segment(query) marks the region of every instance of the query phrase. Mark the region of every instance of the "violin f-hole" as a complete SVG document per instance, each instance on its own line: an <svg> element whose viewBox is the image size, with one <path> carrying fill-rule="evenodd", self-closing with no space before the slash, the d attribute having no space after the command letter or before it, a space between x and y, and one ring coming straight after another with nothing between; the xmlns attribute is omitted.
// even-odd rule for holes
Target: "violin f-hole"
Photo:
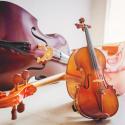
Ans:
<svg viewBox="0 0 125 125"><path fill-rule="evenodd" d="M84 84L84 88L87 89L89 88L90 82L90 74L86 75L88 76L85 76Z"/></svg>

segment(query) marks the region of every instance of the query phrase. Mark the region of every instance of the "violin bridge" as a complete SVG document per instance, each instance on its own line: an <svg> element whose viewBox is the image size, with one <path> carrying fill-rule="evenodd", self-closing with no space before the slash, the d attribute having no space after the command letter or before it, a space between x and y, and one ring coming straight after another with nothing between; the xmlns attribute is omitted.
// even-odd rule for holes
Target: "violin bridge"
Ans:
<svg viewBox="0 0 125 125"><path fill-rule="evenodd" d="M95 83L100 82L104 82L104 80L100 79L96 79L91 82Z"/></svg>
<svg viewBox="0 0 125 125"><path fill-rule="evenodd" d="M42 57L37 57L37 63L42 63L46 61L51 60L53 56L53 49L51 47L47 47L42 45L38 45L38 49L46 52L44 54Z"/></svg>

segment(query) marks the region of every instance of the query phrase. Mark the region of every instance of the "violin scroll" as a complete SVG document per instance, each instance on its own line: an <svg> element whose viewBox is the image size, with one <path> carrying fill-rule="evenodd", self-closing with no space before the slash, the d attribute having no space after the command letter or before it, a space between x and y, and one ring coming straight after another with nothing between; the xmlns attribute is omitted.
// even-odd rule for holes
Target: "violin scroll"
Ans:
<svg viewBox="0 0 125 125"><path fill-rule="evenodd" d="M84 18L80 18L79 21L80 22L75 24L75 25L77 29L82 29L83 32L85 28L86 25L87 28L91 28L91 26L84 23L85 21L85 19Z"/></svg>
<svg viewBox="0 0 125 125"><path fill-rule="evenodd" d="M23 99L34 94L36 91L36 87L34 85L30 84L27 82L30 75L29 76L29 71L26 70L21 73L23 74L15 74L13 78L13 82L15 86L15 88L14 88L10 91L8 95L4 92L1 92L0 95L0 108L3 108L12 107L12 111L11 112L12 116L12 120L15 120L17 117L17 112L21 113L25 110L25 106L23 102Z"/></svg>

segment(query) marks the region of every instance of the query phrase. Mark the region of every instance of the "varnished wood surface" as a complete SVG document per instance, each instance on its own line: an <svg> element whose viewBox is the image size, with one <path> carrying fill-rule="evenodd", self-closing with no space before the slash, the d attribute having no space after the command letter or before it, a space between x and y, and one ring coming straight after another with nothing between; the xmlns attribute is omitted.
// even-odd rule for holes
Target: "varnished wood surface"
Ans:
<svg viewBox="0 0 125 125"><path fill-rule="evenodd" d="M69 96L66 89L65 82L60 82L59 84L51 85L40 88L38 90L34 95L30 97L25 99L24 103L26 104L26 111L20 114L18 112L18 119L14 121L10 120L11 119L11 115L10 113L11 109L0 109L0 125L124 125L125 123L124 114L125 116L125 95L119 97L119 100L120 106L118 111L117 114L110 118L101 122L97 122L92 120L87 119L83 117L78 113L77 112L73 112L71 107L72 105L72 100Z"/></svg>

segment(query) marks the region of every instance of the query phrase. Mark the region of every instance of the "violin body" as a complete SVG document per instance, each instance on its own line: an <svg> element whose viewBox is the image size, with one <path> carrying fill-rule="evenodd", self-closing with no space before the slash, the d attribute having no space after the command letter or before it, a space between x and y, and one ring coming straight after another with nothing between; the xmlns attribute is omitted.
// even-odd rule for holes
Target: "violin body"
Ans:
<svg viewBox="0 0 125 125"><path fill-rule="evenodd" d="M33 28L35 28L35 32L45 41L47 41L48 46L53 47L51 48L57 49L63 52L68 55L69 53L69 49L68 45L66 41L61 35L57 34L50 34L46 35L41 32L40 31L37 24L37 19L34 17L28 12L22 8L12 3L7 2L3 1L0 1L0 40L4 40L8 41L9 45L11 45L11 43L16 42L16 44L22 41L22 43L25 42L30 45L27 53L24 53L17 50L11 47L10 48L4 47L4 41L2 44L0 41L0 90L8 90L13 88L12 77L17 73L19 73L26 69L33 67L37 67L38 68L42 67L42 64L38 64L35 59L35 58L38 54L35 50L38 44L44 44L44 42L40 40L33 36L32 29ZM30 70L30 71L31 76L40 76L38 75L48 76L65 71L65 69L66 65L58 63L52 60L48 62L43 70Z"/></svg>
<svg viewBox="0 0 125 125"><path fill-rule="evenodd" d="M112 87L116 90L116 94L121 95L125 93L124 77L125 71L125 58L124 50L125 52L124 45L125 47L125 42L120 42L118 43L105 45L97 47L97 49L98 49L102 52L105 57L106 61L106 66L104 72L105 78L108 83L109 84L114 86ZM76 49L70 56L69 61L69 65L67 65L67 74L77 76L79 79L81 76L79 70L77 70L77 67L75 63L75 59L74 58L77 51ZM70 96L74 99L75 98L76 88L81 84L75 81L67 80L67 89Z"/></svg>
<svg viewBox="0 0 125 125"><path fill-rule="evenodd" d="M81 79L81 74L79 70L77 70L77 66L75 62L75 59L74 59L77 52L77 50L76 50L74 51L73 51L69 58L67 67L66 72L66 74L70 76L74 76L80 79ZM76 92L78 87L79 87L81 83L78 82L70 79L66 79L66 84L68 93L72 99L75 99Z"/></svg>
<svg viewBox="0 0 125 125"><path fill-rule="evenodd" d="M77 90L75 99L76 103L75 103L78 111L84 116L95 119L104 119L113 115L117 112L118 108L118 101L117 99L115 90L110 86L108 84L107 88L103 89L100 84L104 84L105 80L103 81L98 81L99 77L98 79L97 72L99 71L95 71L92 66L91 61L89 57L90 57L88 50L86 47L84 48L79 49L76 55L76 63L78 67L78 68L81 72L81 76L83 81ZM105 57L102 53L102 52L97 49L95 49L96 56L98 60L100 68L102 68L99 70L103 71L105 67L106 62ZM83 57L85 58L82 58ZM99 74L100 76L100 73Z"/></svg>
<svg viewBox="0 0 125 125"><path fill-rule="evenodd" d="M73 109L77 111L83 116L87 117L88 118L97 119L95 120L105 119L114 115L117 111L119 106L118 101L116 94L116 92L113 88L113 87L109 85L105 79L104 75L104 71L106 67L106 60L104 55L99 49L95 49L92 44L88 29L92 27L83 23L85 22L84 18L80 18L78 23L75 24L78 29L82 29L82 31L86 31L85 32L87 43L87 47L84 47L79 49L72 54L69 60L67 68L67 74L72 76L74 81L72 85L72 80L67 80L67 84L68 92L70 92L70 96L74 99L74 102ZM73 66L69 65L73 64Z"/></svg>

